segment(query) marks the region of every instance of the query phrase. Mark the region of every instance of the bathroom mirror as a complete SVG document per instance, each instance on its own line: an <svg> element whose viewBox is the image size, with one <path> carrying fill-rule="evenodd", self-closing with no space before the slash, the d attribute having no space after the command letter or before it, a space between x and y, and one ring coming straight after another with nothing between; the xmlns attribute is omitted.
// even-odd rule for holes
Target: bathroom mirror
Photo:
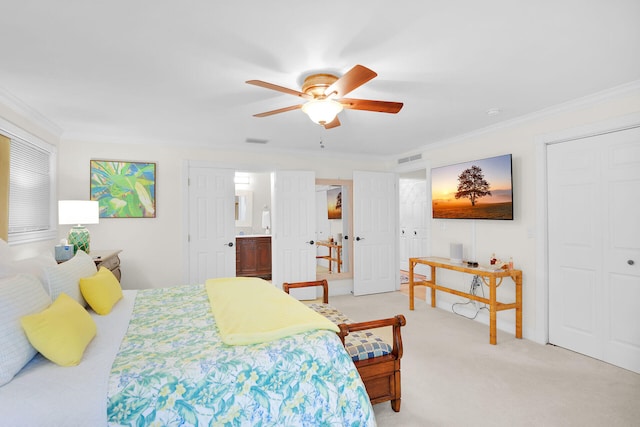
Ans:
<svg viewBox="0 0 640 427"><path fill-rule="evenodd" d="M253 194L251 191L243 190L235 190L235 223L236 227L252 227L253 205Z"/></svg>
<svg viewBox="0 0 640 427"><path fill-rule="evenodd" d="M316 179L316 273L317 279L337 280L353 277L352 252L353 254L352 237L352 180Z"/></svg>

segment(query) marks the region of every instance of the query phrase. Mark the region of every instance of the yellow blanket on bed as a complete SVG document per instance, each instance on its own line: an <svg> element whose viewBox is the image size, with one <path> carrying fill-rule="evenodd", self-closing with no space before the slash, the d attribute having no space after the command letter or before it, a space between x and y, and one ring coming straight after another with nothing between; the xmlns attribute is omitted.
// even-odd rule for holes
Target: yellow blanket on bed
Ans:
<svg viewBox="0 0 640 427"><path fill-rule="evenodd" d="M205 284L211 307L223 342L228 345L245 345L270 341L310 330L324 329L339 332L338 326L297 300L268 282L258 278L239 278L208 279Z"/></svg>

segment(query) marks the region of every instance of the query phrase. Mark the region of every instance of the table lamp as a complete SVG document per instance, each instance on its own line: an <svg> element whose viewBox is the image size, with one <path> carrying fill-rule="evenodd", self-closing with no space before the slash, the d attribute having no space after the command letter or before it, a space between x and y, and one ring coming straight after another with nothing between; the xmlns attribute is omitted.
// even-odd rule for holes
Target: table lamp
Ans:
<svg viewBox="0 0 640 427"><path fill-rule="evenodd" d="M82 250L88 254L90 251L90 237L89 230L81 224L95 224L99 223L99 206L98 201L72 200L60 200L58 203L58 214L59 224L75 224L69 232L68 239L69 244L74 246L74 254L78 249Z"/></svg>

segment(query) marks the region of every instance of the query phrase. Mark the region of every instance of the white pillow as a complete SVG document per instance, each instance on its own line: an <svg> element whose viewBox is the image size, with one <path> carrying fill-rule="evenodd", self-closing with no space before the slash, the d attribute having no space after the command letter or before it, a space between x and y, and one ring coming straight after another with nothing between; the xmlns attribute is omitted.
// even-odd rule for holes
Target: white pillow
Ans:
<svg viewBox="0 0 640 427"><path fill-rule="evenodd" d="M37 313L45 309L51 304L51 300L36 277L32 275L22 274L0 280L0 386L7 383L32 359L36 352L29 342L20 323L20 317L27 315Z"/></svg>
<svg viewBox="0 0 640 427"><path fill-rule="evenodd" d="M53 255L49 253L43 254L30 258L15 260L15 255L8 244L3 240L0 239L0 278L7 277L22 273L25 274L35 274L44 286L45 282L44 267L53 266L57 264Z"/></svg>
<svg viewBox="0 0 640 427"><path fill-rule="evenodd" d="M78 250L75 256L69 260L51 267L46 267L45 270L48 292L52 301L55 301L61 293L65 293L85 307L86 303L80 291L79 282L80 278L93 276L98 271L92 258L82 250Z"/></svg>
<svg viewBox="0 0 640 427"><path fill-rule="evenodd" d="M58 265L52 255L41 255L35 257L18 260L11 260L8 262L0 261L0 272L4 272L5 275L0 274L0 277L5 277L18 274L31 274L37 277L37 278L45 289L45 268Z"/></svg>
<svg viewBox="0 0 640 427"><path fill-rule="evenodd" d="M10 248L7 242L0 238L0 278L11 276L16 274L12 266L13 256Z"/></svg>
<svg viewBox="0 0 640 427"><path fill-rule="evenodd" d="M10 247L6 241L2 239L0 239L0 260L11 258L11 251Z"/></svg>
<svg viewBox="0 0 640 427"><path fill-rule="evenodd" d="M12 262L6 262L10 260L0 258L0 279L5 278L16 275L17 273L16 269L13 267Z"/></svg>

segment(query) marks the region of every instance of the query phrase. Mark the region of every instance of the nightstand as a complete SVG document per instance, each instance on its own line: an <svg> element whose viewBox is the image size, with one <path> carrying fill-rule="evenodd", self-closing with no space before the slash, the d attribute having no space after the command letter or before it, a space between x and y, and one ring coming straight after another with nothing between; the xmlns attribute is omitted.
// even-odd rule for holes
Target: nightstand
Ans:
<svg viewBox="0 0 640 427"><path fill-rule="evenodd" d="M119 254L122 250L91 250L90 255L91 255L96 266L96 268L104 267L112 271L115 277L120 281L121 275Z"/></svg>

